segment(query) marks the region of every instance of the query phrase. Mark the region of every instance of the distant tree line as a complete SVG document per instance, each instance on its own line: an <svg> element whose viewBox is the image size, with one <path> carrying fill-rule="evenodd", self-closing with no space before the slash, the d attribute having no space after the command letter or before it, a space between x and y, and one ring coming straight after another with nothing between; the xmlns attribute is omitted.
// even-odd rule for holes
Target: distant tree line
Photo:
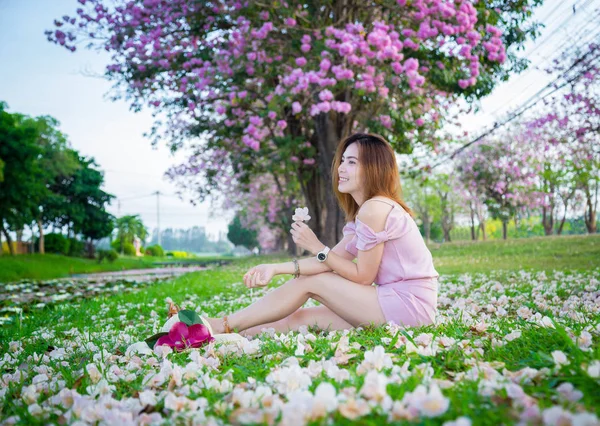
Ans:
<svg viewBox="0 0 600 426"><path fill-rule="evenodd" d="M183 251L194 253L224 253L229 252L234 248L230 241L221 238L217 241L211 241L207 238L205 227L196 226L188 229L167 228L160 231L160 244L165 251L170 251L174 250ZM154 228L150 241L146 244L153 245L158 244L158 230Z"/></svg>

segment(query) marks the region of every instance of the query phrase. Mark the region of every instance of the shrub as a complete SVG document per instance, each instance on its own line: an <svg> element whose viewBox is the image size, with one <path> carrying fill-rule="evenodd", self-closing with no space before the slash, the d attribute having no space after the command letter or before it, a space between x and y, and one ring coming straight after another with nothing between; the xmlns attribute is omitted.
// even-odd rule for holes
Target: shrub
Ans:
<svg viewBox="0 0 600 426"><path fill-rule="evenodd" d="M120 241L119 239L111 241L111 246L117 253L121 253L121 252L125 255L131 256L135 256L135 248L132 243L128 242L124 242L123 246L123 250L121 250L121 246Z"/></svg>
<svg viewBox="0 0 600 426"><path fill-rule="evenodd" d="M160 257L165 256L163 248L159 245L158 244L147 247L145 253L150 256L156 257Z"/></svg>
<svg viewBox="0 0 600 426"><path fill-rule="evenodd" d="M44 236L44 247L46 253L65 254L69 254L69 240L63 235L59 233L49 233ZM36 240L36 247L40 243Z"/></svg>
<svg viewBox="0 0 600 426"><path fill-rule="evenodd" d="M123 246L123 254L130 256L135 256L136 253L135 248L132 243L125 242Z"/></svg>
<svg viewBox="0 0 600 426"><path fill-rule="evenodd" d="M115 261L119 256L116 250L112 249L108 249L110 250L97 250L97 253L98 263L100 263L105 259L111 263Z"/></svg>
<svg viewBox="0 0 600 426"><path fill-rule="evenodd" d="M68 241L68 255L71 256L78 257L83 255L84 254L85 244L84 242L79 240L75 238L69 238Z"/></svg>
<svg viewBox="0 0 600 426"><path fill-rule="evenodd" d="M183 251L170 251L166 253L166 256L177 258L185 258L189 257L189 254L187 252Z"/></svg>

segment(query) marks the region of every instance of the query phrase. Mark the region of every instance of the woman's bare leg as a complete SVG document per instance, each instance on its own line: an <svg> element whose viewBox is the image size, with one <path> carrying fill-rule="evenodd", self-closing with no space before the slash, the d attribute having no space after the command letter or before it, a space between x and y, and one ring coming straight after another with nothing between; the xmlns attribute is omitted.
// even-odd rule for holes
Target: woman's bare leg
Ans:
<svg viewBox="0 0 600 426"><path fill-rule="evenodd" d="M315 326L322 330L342 330L352 328L352 325L347 322L332 311L327 306L321 306L304 308L300 308L289 316L285 318L275 322L255 326L242 331L241 334L247 336L254 336L261 333L263 329L273 328L278 333L285 333L291 331L297 331L302 325L311 326Z"/></svg>
<svg viewBox="0 0 600 426"><path fill-rule="evenodd" d="M377 324L385 324L385 319L380 307L375 287L358 284L348 280L332 272L326 272L320 274L302 277L291 280L270 292L251 305L228 316L228 322L231 329L244 330L259 325L278 321L287 317L297 310L310 298L317 300L323 304L340 317L353 326L372 323ZM215 333L221 333L225 330L221 319L213 318L209 320Z"/></svg>

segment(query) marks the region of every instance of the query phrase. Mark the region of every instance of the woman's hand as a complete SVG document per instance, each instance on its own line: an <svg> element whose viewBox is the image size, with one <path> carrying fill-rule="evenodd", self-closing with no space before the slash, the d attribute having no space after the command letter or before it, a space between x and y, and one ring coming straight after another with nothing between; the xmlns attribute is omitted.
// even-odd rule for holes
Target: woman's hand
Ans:
<svg viewBox="0 0 600 426"><path fill-rule="evenodd" d="M303 222L294 222L292 225L291 233L294 241L298 247L305 249L315 255L325 248L324 244L320 242L312 230Z"/></svg>
<svg viewBox="0 0 600 426"><path fill-rule="evenodd" d="M244 283L246 287L250 288L266 286L276 274L275 265L271 264L261 264L250 269L243 277Z"/></svg>

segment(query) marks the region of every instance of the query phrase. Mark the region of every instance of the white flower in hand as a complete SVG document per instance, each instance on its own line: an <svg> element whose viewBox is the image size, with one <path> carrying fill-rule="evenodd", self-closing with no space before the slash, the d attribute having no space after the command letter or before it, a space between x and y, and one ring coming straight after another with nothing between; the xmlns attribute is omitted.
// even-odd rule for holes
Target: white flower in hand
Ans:
<svg viewBox="0 0 600 426"><path fill-rule="evenodd" d="M295 209L295 213L292 217L293 221L297 222L298 221L302 222L303 221L308 221L312 218L311 217L308 213L308 209L309 208L306 207L302 208L297 208Z"/></svg>

